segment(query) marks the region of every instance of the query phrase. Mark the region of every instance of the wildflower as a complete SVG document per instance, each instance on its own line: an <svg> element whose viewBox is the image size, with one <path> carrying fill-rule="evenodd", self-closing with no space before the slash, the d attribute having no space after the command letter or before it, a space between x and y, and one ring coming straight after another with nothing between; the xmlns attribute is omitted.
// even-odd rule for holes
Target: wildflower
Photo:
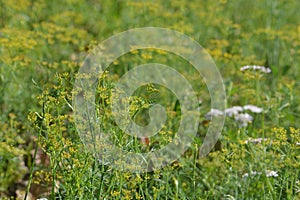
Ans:
<svg viewBox="0 0 300 200"><path fill-rule="evenodd" d="M266 172L266 176L269 177L277 177L278 175L279 174L275 171L267 170Z"/></svg>
<svg viewBox="0 0 300 200"><path fill-rule="evenodd" d="M217 109L211 109L211 111L206 114L205 117L206 118L210 120L212 120L210 119L214 116L218 116L223 115L223 112Z"/></svg>
<svg viewBox="0 0 300 200"><path fill-rule="evenodd" d="M253 171L251 171L249 175L249 173L246 173L242 175L242 178L245 178L249 176L250 175L252 176L261 175L261 172Z"/></svg>
<svg viewBox="0 0 300 200"><path fill-rule="evenodd" d="M245 178L249 176L249 175L250 174L246 173L242 175L242 178Z"/></svg>
<svg viewBox="0 0 300 200"><path fill-rule="evenodd" d="M249 110L254 113L260 113L264 110L263 109L253 105L247 105L243 106L244 111L245 110Z"/></svg>
<svg viewBox="0 0 300 200"><path fill-rule="evenodd" d="M246 113L243 113L243 111L249 110L254 113L260 113L264 110L263 109L253 105L246 105L242 107L240 106L234 106L230 108L225 109L225 112L215 109L211 109L211 111L206 114L205 117L206 118L210 120L212 116L217 116L222 115L225 113L226 116L231 117L235 117L235 119L236 121L241 123L240 125L241 127L245 127L250 123L253 121L253 117L250 115Z"/></svg>
<svg viewBox="0 0 300 200"><path fill-rule="evenodd" d="M266 177L276 177L278 176L278 172L270 170L266 170L265 173ZM253 176L260 175L263 173L255 171L251 171L250 173L246 173L242 175L242 178L246 178L250 176L250 175Z"/></svg>
<svg viewBox="0 0 300 200"><path fill-rule="evenodd" d="M256 175L260 175L261 173L262 172L251 171L251 175L255 176Z"/></svg>
<svg viewBox="0 0 300 200"><path fill-rule="evenodd" d="M267 68L263 66L251 65L246 65L248 66L244 66L240 68L241 71L245 71L246 70L251 69L263 72L264 73L271 73L271 69L269 68Z"/></svg>
<svg viewBox="0 0 300 200"><path fill-rule="evenodd" d="M296 145L300 146L300 142L296 142Z"/></svg>
<svg viewBox="0 0 300 200"><path fill-rule="evenodd" d="M256 143L261 143L263 141L267 141L267 138L256 138L252 139L250 138L244 142L247 144L250 143L258 144Z"/></svg>
<svg viewBox="0 0 300 200"><path fill-rule="evenodd" d="M226 109L225 112L226 116L232 117L234 115L240 114L238 113L243 111L243 108L240 106L233 106L233 107Z"/></svg>
<svg viewBox="0 0 300 200"><path fill-rule="evenodd" d="M247 123L251 123L253 119L254 118L250 115L246 113L244 114L239 114L235 115L235 120L239 122L240 122L240 126L243 127L245 127L249 124Z"/></svg>

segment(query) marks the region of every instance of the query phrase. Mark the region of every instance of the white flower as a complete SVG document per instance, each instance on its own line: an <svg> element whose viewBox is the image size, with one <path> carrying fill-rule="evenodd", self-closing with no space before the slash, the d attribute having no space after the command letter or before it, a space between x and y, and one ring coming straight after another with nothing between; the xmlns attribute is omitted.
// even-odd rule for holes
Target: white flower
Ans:
<svg viewBox="0 0 300 200"><path fill-rule="evenodd" d="M249 175L249 173L246 173L242 175L242 178L248 177L250 175L252 176L261 175L261 172L251 171Z"/></svg>
<svg viewBox="0 0 300 200"><path fill-rule="evenodd" d="M246 113L244 114L239 114L235 115L235 120L239 122L240 122L240 126L245 127L249 124L247 123L251 123L253 119L254 118L250 115Z"/></svg>
<svg viewBox="0 0 300 200"><path fill-rule="evenodd" d="M277 177L278 175L279 174L275 171L267 170L266 172L266 176L269 177Z"/></svg>
<svg viewBox="0 0 300 200"><path fill-rule="evenodd" d="M295 144L300 146L300 142L295 142L297 143Z"/></svg>
<svg viewBox="0 0 300 200"><path fill-rule="evenodd" d="M240 114L238 113L243 111L243 108L240 106L233 106L233 107L226 109L225 108L225 112L226 116L232 117L234 115Z"/></svg>
<svg viewBox="0 0 300 200"><path fill-rule="evenodd" d="M256 175L260 175L261 173L262 172L251 171L251 175L255 176Z"/></svg>
<svg viewBox="0 0 300 200"><path fill-rule="evenodd" d="M242 71L244 71L250 69L256 70L260 71L264 73L271 73L271 69L269 68L267 68L263 66L251 65L246 65L248 66L244 66L239 69Z"/></svg>
<svg viewBox="0 0 300 200"><path fill-rule="evenodd" d="M247 144L250 143L258 144L256 143L261 143L263 141L267 141L267 138L253 138L255 139L250 138L244 142Z"/></svg>
<svg viewBox="0 0 300 200"><path fill-rule="evenodd" d="M242 175L242 178L245 178L251 176L249 175L253 176L260 175L263 173L255 171L251 171L250 173L246 173ZM276 177L278 176L278 172L270 170L266 170L265 173L266 176L269 177Z"/></svg>
<svg viewBox="0 0 300 200"><path fill-rule="evenodd" d="M246 173L242 175L242 178L245 178L249 176L249 175L250 174Z"/></svg>
<svg viewBox="0 0 300 200"><path fill-rule="evenodd" d="M253 105L247 105L243 106L244 111L245 110L249 110L254 113L260 113L264 110L263 109Z"/></svg>
<svg viewBox="0 0 300 200"><path fill-rule="evenodd" d="M211 111L206 114L205 117L206 118L212 120L210 119L214 116L219 116L225 114L223 112L217 109L211 109Z"/></svg>
<svg viewBox="0 0 300 200"><path fill-rule="evenodd" d="M205 117L206 118L210 120L211 120L211 118L215 116L219 116L224 114L228 117L234 117L236 121L240 123L240 127L245 127L250 123L253 121L253 117L247 113L243 113L243 111L249 110L254 113L260 113L264 110L263 109L253 105L246 105L242 107L240 106L234 106L230 108L225 109L225 111L224 112L216 109L211 109L211 111L206 114Z"/></svg>

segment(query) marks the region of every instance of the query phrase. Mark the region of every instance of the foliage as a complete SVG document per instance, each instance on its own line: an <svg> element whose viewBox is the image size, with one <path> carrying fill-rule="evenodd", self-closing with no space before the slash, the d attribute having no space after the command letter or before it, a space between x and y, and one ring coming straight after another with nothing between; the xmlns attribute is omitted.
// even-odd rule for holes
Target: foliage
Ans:
<svg viewBox="0 0 300 200"><path fill-rule="evenodd" d="M272 1L228 1L224 0L208 1L203 0L191 1L168 0L164 1L124 1L68 0L64 1L0 0L0 198L17 199L47 197L51 199L228 199L300 199L300 119L299 115L300 111L300 24L299 1L276 0ZM111 119L110 104L110 89L118 78L127 71L137 65L150 62L156 62L173 66L201 90L197 94L201 101L201 124L199 128L199 135L185 154L171 165L151 173L135 174L121 172L100 163L93 153L86 150L79 137L74 122L72 103L72 90L77 71L86 55L100 42L116 33L132 28L146 26L156 26L174 29L186 34L201 44L214 59L221 73L226 87L228 107L251 104L263 108L263 112L255 115L253 122L243 128L232 118L227 118L220 140L221 145L204 158L198 158L198 153L208 123L203 115L210 111L210 99L204 82L199 80L189 64L181 58L171 53L149 49L131 52L117 59L100 80L96 91L97 107L105 122L104 130L110 130L114 142L121 146L126 146L128 150L145 151L165 145L173 138L177 128L178 116L175 97L168 91L158 85L150 84L135 92L136 98L131 99L132 113L145 112L153 102L159 102L167 107L168 116L173 116L162 130L146 146L134 138L122 133ZM239 70L244 65L262 65L273 70L270 74ZM148 120L137 115L135 120L143 125ZM165 99L175 99L167 103Z"/></svg>

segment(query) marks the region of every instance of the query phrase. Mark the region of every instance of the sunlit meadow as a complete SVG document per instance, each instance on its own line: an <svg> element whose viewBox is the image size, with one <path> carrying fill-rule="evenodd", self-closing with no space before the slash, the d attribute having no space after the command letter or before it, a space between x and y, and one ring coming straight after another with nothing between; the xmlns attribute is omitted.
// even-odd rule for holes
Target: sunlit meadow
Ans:
<svg viewBox="0 0 300 200"><path fill-rule="evenodd" d="M64 1L24 0L0 0L0 199L194 199L300 199L300 14L300 1L292 0L235 1L219 0L208 1L204 0L188 1L170 0L148 1L68 0ZM74 79L78 70L86 55L102 41L115 34L133 28L150 26L168 28L184 33L202 45L214 60L223 78L227 97L227 110L223 111L211 109L209 95L204 81L197 76L185 60L171 53L153 49L148 49L133 51L117 59L99 79L96 94L96 107L101 120L102 128L111 133L111 140L120 147L124 147L128 151L149 152L168 144L175 137L180 115L180 106L171 92L165 88L154 84L145 85L135 92L135 96L130 101L131 115L138 124L147 124L149 120L145 114L153 102L164 105L169 118L162 130L155 137L138 139L122 133L111 118L111 90L114 82L129 70L138 65L153 62L162 63L173 67L184 75L187 79L201 90L197 91L201 113L197 137L186 153L170 165L152 172L139 174L119 171L101 163L92 152L87 151L79 137L74 122L72 100ZM225 115L226 119L222 134L214 148L206 157L199 157L199 150L212 116Z"/></svg>

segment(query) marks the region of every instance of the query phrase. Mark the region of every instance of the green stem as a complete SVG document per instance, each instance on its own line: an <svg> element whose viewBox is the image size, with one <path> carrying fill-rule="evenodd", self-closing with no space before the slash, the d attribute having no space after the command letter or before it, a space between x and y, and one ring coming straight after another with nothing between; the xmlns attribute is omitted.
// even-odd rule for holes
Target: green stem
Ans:
<svg viewBox="0 0 300 200"><path fill-rule="evenodd" d="M29 181L27 186L25 195L24 200L26 200L31 186L33 175L35 166L35 162L38 148L38 144L37 143L35 148L34 155L32 162L30 173L30 176Z"/></svg>

